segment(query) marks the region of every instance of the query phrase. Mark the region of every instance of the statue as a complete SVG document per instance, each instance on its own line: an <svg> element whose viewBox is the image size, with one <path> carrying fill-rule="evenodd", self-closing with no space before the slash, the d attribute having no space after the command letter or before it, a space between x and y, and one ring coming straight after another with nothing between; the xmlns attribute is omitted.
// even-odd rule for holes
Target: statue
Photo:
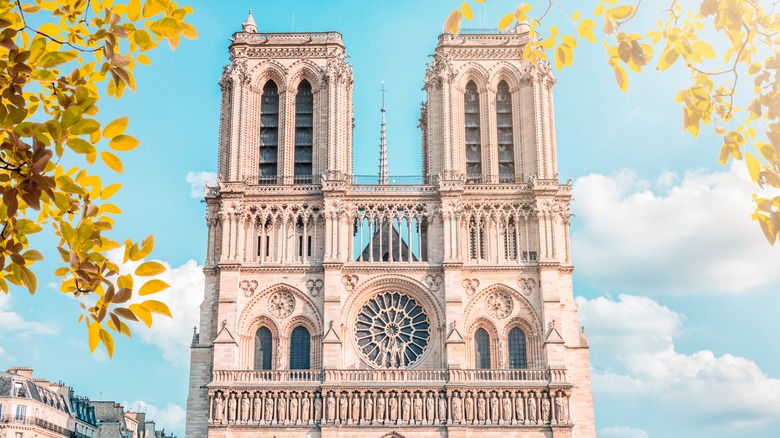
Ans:
<svg viewBox="0 0 780 438"><path fill-rule="evenodd" d="M379 423L384 425L385 419L385 402L384 395L381 391L377 396L376 403L376 418Z"/></svg>
<svg viewBox="0 0 780 438"><path fill-rule="evenodd" d="M283 393L278 396L277 402L277 412L278 410L277 423L280 424L287 424L287 402L286 395Z"/></svg>
<svg viewBox="0 0 780 438"><path fill-rule="evenodd" d="M314 396L314 414L313 418L314 422L318 422L321 420L322 404L322 400L319 394L315 393Z"/></svg>
<svg viewBox="0 0 780 438"><path fill-rule="evenodd" d="M567 414L565 404L565 395L561 394L560 396L556 397L555 405L556 411L556 417L558 424L564 424L568 423Z"/></svg>
<svg viewBox="0 0 780 438"><path fill-rule="evenodd" d="M533 395L534 394L530 394L527 399L528 413L528 420L532 423L536 422L537 418L536 411L536 401Z"/></svg>
<svg viewBox="0 0 780 438"><path fill-rule="evenodd" d="M441 392L438 401L438 419L440 423L446 422L447 416L447 403L445 393Z"/></svg>
<svg viewBox="0 0 780 438"><path fill-rule="evenodd" d="M358 424L361 418L360 414L361 406L361 402L359 394L355 393L354 392L352 400L352 420L353 424Z"/></svg>
<svg viewBox="0 0 780 438"><path fill-rule="evenodd" d="M479 397L477 401L477 418L479 423L484 423L486 419L487 404L483 393L480 392Z"/></svg>
<svg viewBox="0 0 780 438"><path fill-rule="evenodd" d="M252 417L254 422L257 423L260 421L262 412L262 403L261 398L259 393L255 393L253 401L253 417Z"/></svg>
<svg viewBox="0 0 780 438"><path fill-rule="evenodd" d="M548 397L544 395L541 401L541 420L546 423L550 421L549 415L550 413L550 401Z"/></svg>
<svg viewBox="0 0 780 438"><path fill-rule="evenodd" d="M224 408L222 394L219 393L215 395L215 400L214 413L213 417L215 422L222 422L224 412Z"/></svg>
<svg viewBox="0 0 780 438"><path fill-rule="evenodd" d="M310 424L310 394L306 393L301 400L301 421L305 424Z"/></svg>
<svg viewBox="0 0 780 438"><path fill-rule="evenodd" d="M521 393L518 393L515 399L515 412L517 423L523 423L525 419L524 410L524 405Z"/></svg>
<svg viewBox="0 0 780 438"><path fill-rule="evenodd" d="M428 423L433 424L435 417L435 401L433 397L432 393L429 392L426 401L426 419Z"/></svg>
<svg viewBox="0 0 780 438"><path fill-rule="evenodd" d="M228 422L235 422L237 418L237 402L235 397L235 393L231 392L228 401Z"/></svg>
<svg viewBox="0 0 780 438"><path fill-rule="evenodd" d="M368 393L364 400L364 412L363 417L367 424L371 424L373 416L374 404L373 398L371 394L372 393Z"/></svg>
<svg viewBox="0 0 780 438"><path fill-rule="evenodd" d="M388 397L389 413L389 421L397 423L398 418L397 405L397 400L396 395L392 394Z"/></svg>
<svg viewBox="0 0 780 438"><path fill-rule="evenodd" d="M414 403L414 423L422 423L423 419L422 404L422 400L419 393L415 393Z"/></svg>
<svg viewBox="0 0 780 438"><path fill-rule="evenodd" d="M248 422L250 417L250 402L246 392L243 392L241 399L241 414L240 416L242 424Z"/></svg>
<svg viewBox="0 0 780 438"><path fill-rule="evenodd" d="M411 412L411 402L406 392L404 392L403 397L401 402L402 414L402 420L405 424L409 424Z"/></svg>
<svg viewBox="0 0 780 438"><path fill-rule="evenodd" d="M512 402L508 391L504 393L504 398L502 399L503 417L503 422L511 423L513 419L512 416Z"/></svg>
<svg viewBox="0 0 780 438"><path fill-rule="evenodd" d="M457 393L453 395L452 402L452 417L453 423L457 423L461 422L461 404L460 395Z"/></svg>
<svg viewBox="0 0 780 438"><path fill-rule="evenodd" d="M265 399L265 403L264 422L270 425L273 420L273 416L274 404L273 395L269 392Z"/></svg>
<svg viewBox="0 0 780 438"><path fill-rule="evenodd" d="M289 416L291 424L298 424L298 408L299 402L297 394L291 395L290 404Z"/></svg>
<svg viewBox="0 0 780 438"><path fill-rule="evenodd" d="M332 392L330 392L327 399L327 415L326 422L333 422L335 419L335 410L336 412L335 403L335 399Z"/></svg>
<svg viewBox="0 0 780 438"><path fill-rule="evenodd" d="M346 394L342 393L339 399L339 417L340 422L346 424L348 420L348 400Z"/></svg>
<svg viewBox="0 0 780 438"><path fill-rule="evenodd" d="M499 402L495 392L492 392L490 399L490 418L493 423L497 423L500 417Z"/></svg>
<svg viewBox="0 0 780 438"><path fill-rule="evenodd" d="M467 422L474 422L474 401L471 393L469 392L466 397L464 402L465 414L465 418Z"/></svg>

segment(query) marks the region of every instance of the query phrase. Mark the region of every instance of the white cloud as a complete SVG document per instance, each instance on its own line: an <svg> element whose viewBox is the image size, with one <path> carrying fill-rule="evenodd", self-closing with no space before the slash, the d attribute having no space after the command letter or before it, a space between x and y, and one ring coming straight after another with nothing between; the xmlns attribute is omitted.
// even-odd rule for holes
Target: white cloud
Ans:
<svg viewBox="0 0 780 438"><path fill-rule="evenodd" d="M647 406L658 406L663 413L687 424L734 430L751 427L763 427L780 422L780 380L768 376L752 360L728 354L717 356L710 350L701 350L688 355L675 350L674 339L683 329L684 317L648 298L622 295L617 300L601 297L590 300L577 296L581 322L586 326L591 349L592 381L594 392L603 397L612 397L622 403L637 399Z"/></svg>
<svg viewBox="0 0 780 438"><path fill-rule="evenodd" d="M649 438L649 435L643 430L625 426L618 426L605 428L599 430L598 435L601 438Z"/></svg>
<svg viewBox="0 0 780 438"><path fill-rule="evenodd" d="M207 182L213 185L216 180L216 174L212 172L195 172L189 171L186 176L186 180L191 186L191 190L190 195L192 198L201 199L204 197L204 184Z"/></svg>
<svg viewBox="0 0 780 438"><path fill-rule="evenodd" d="M146 421L154 421L156 430L160 430L165 429L167 437L171 432L177 436L184 436L186 412L181 406L171 403L169 403L166 407L162 408L149 404L143 401L136 401L129 403L125 401L123 404L126 410L146 413Z"/></svg>
<svg viewBox="0 0 780 438"><path fill-rule="evenodd" d="M592 174L578 179L574 185L576 220L583 226L572 234L573 257L580 273L595 287L609 290L636 291L647 293L688 293L743 292L780 281L780 252L768 245L757 224L749 219L754 209L751 195L756 188L747 178L741 162L728 171L711 173L701 171L685 173L680 179L676 174L666 171L655 181L642 180L630 170L623 170L610 176Z"/></svg>
<svg viewBox="0 0 780 438"><path fill-rule="evenodd" d="M4 293L0 293L0 336L11 334L16 337L25 338L37 335L52 335L57 334L57 330L53 327L48 326L39 322L26 320L22 316L15 312L11 311L10 296Z"/></svg>

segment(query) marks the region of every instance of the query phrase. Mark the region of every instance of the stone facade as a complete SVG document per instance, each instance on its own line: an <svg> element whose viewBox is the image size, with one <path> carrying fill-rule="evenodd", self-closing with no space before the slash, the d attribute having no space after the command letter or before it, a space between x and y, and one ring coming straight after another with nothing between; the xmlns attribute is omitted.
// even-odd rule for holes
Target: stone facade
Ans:
<svg viewBox="0 0 780 438"><path fill-rule="evenodd" d="M424 78L427 98L421 112L423 175L415 184L391 185L352 176L352 74L339 33L260 34L250 17L229 45L231 61L219 82L223 92L217 186L206 188L208 247L205 264L206 285L198 332L193 336L186 437L313 436L320 437L468 437L477 433L486 437L594 437L595 433L586 339L578 327L576 304L573 300L568 230L571 185L558 182L552 97L553 79L547 62L534 66L519 60L530 35L523 25L507 32L442 34Z"/></svg>

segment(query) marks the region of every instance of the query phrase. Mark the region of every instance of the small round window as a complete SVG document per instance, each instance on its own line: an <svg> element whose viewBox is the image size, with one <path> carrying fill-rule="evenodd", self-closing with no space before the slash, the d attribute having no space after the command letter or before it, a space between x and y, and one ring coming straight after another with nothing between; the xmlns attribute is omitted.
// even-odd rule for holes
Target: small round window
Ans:
<svg viewBox="0 0 780 438"><path fill-rule="evenodd" d="M415 363L422 355L428 346L430 337L428 317L420 306L413 298L398 292L383 292L372 298L363 306L358 315L356 325L356 342L363 357L370 363L378 367L387 368L405 368Z"/></svg>

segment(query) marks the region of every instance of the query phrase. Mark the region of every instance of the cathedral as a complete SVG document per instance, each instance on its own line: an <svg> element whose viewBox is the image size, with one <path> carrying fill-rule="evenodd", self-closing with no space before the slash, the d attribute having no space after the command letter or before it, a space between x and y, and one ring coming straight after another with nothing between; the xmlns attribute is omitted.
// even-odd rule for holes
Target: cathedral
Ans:
<svg viewBox="0 0 780 438"><path fill-rule="evenodd" d="M595 437L587 341L579 326L573 293L569 238L571 185L558 182L551 68L545 60L534 65L522 60L523 47L533 36L523 23L507 31L482 30L440 35L423 80L426 99L421 108L422 176L397 183L387 175L387 152L383 126L378 177L355 177L352 166L353 80L340 33L259 33L251 13L229 45L230 61L219 81L222 92L216 185L206 189L208 235L204 299L200 308L200 326L192 341L186 437L211 437Z"/></svg>

